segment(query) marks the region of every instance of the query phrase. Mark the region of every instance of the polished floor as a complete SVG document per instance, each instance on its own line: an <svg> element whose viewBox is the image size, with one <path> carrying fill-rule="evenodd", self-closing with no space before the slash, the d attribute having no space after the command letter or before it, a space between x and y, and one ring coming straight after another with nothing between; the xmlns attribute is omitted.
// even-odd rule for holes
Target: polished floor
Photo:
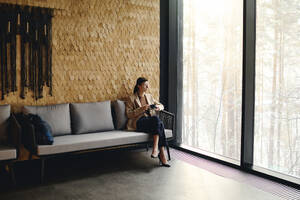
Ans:
<svg viewBox="0 0 300 200"><path fill-rule="evenodd" d="M251 185L218 175L188 163L182 160L174 158L171 162L172 168L159 167L157 159L150 159L150 152L140 151L121 152L99 153L95 153L68 158L62 158L49 160L46 164L46 170L47 176L46 183L40 185L38 175L39 171L39 162L35 161L16 166L16 173L18 180L18 186L13 188L6 185L8 179L3 172L0 175L0 185L1 189L0 196L0 200L13 200L17 199L28 200L40 199L47 200L74 199L79 200L106 199L155 200L159 199L182 200L186 199L205 200L276 200L283 199L278 196L262 190Z"/></svg>
<svg viewBox="0 0 300 200"><path fill-rule="evenodd" d="M248 173L242 171L225 165L220 164L216 162L186 153L178 150L172 149L172 154L175 158L203 169L213 173L217 175L250 185L266 192L273 194L282 198L286 200L300 200L300 187L298 190L294 187L290 187L274 181Z"/></svg>

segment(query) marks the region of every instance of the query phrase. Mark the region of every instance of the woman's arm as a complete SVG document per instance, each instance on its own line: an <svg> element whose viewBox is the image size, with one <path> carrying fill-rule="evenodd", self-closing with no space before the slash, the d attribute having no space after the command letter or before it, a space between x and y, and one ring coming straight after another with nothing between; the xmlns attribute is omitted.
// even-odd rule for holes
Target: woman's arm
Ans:
<svg viewBox="0 0 300 200"><path fill-rule="evenodd" d="M156 111L164 110L164 108L163 103L162 105L159 101L155 100L152 96L153 101L157 108L156 110L158 110Z"/></svg>
<svg viewBox="0 0 300 200"><path fill-rule="evenodd" d="M144 114L144 112L148 109L149 105L144 106L136 108L135 109L134 103L131 99L130 96L125 103L126 107L126 114L128 118L136 118L143 114Z"/></svg>

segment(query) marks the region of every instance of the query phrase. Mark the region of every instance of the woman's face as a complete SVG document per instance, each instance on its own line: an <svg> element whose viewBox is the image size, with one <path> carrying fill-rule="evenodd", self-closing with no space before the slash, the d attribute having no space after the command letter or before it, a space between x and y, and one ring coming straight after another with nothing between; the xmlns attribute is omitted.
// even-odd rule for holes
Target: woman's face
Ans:
<svg viewBox="0 0 300 200"><path fill-rule="evenodd" d="M149 86L149 84L147 80L146 82L144 82L140 85L138 85L139 91L142 92L146 92L148 90Z"/></svg>

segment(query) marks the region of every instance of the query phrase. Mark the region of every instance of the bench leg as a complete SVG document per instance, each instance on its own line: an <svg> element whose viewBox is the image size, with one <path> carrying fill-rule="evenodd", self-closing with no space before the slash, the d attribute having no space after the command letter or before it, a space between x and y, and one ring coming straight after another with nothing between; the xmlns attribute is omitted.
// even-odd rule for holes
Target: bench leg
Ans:
<svg viewBox="0 0 300 200"><path fill-rule="evenodd" d="M30 151L29 158L29 160L32 160L33 159L33 155Z"/></svg>
<svg viewBox="0 0 300 200"><path fill-rule="evenodd" d="M146 149L147 153L149 149L149 145L147 144L146 144Z"/></svg>
<svg viewBox="0 0 300 200"><path fill-rule="evenodd" d="M13 163L10 163L7 165L10 176L13 186L17 185L16 184L16 181L15 176Z"/></svg>
<svg viewBox="0 0 300 200"><path fill-rule="evenodd" d="M170 151L169 150L169 146L167 144L167 148L166 146L168 155L168 160L171 160Z"/></svg>
<svg viewBox="0 0 300 200"><path fill-rule="evenodd" d="M41 160L41 167L40 182L43 183L44 182L45 168L45 159L44 158L40 158Z"/></svg>

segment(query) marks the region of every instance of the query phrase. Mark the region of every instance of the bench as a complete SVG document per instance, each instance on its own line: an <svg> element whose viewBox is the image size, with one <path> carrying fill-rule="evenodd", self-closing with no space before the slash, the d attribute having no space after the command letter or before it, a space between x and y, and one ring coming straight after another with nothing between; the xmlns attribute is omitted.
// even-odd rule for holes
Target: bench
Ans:
<svg viewBox="0 0 300 200"><path fill-rule="evenodd" d="M24 133L26 133L26 138L24 141L24 146L30 153L30 159L34 156L40 157L41 163L41 183L44 180L45 160L50 157L68 154L78 153L87 151L102 150L116 148L123 148L135 145L145 145L148 150L148 145L152 140L151 135L142 132L130 131L125 130L127 118L125 114L125 102L118 100L112 103L108 101L89 103L79 103L61 104L42 106L24 106L23 113L37 114L51 126L54 139L53 145L40 145L36 143L36 137L33 126L28 120L25 124L24 129ZM163 121L165 125L166 138L169 141L173 139L174 125L174 115L166 111L159 112L159 116ZM169 148L167 147L169 161L171 159L170 156Z"/></svg>

